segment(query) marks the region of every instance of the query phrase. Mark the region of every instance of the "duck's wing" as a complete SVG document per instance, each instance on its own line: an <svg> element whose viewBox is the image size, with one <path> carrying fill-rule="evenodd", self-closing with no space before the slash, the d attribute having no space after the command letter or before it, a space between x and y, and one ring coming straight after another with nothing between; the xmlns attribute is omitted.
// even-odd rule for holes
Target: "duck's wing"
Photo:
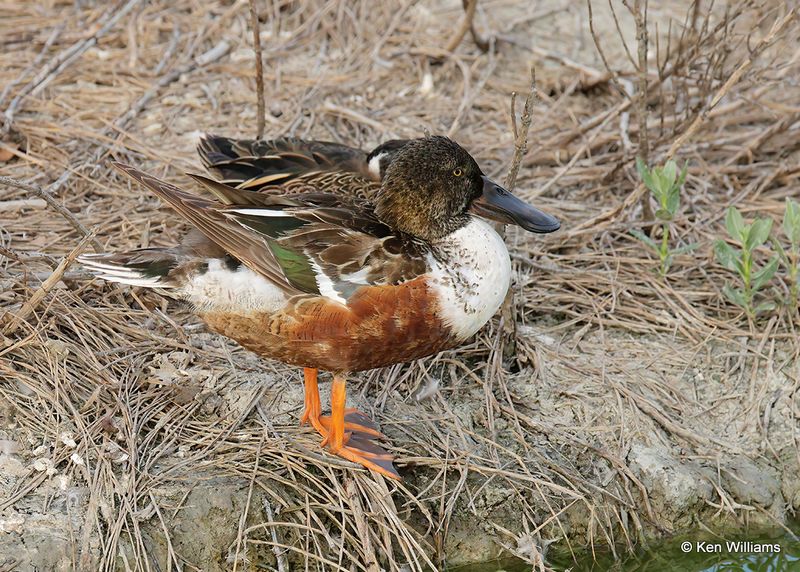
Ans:
<svg viewBox="0 0 800 572"><path fill-rule="evenodd" d="M377 180L368 168L367 153L359 149L334 142L306 140L290 137L268 140L235 139L208 134L202 137L198 145L198 152L206 168L222 182L240 188L257 191L266 186L282 185L302 176L313 173L337 173L355 175L364 180Z"/></svg>
<svg viewBox="0 0 800 572"><path fill-rule="evenodd" d="M213 201L196 196L129 166L115 163L116 168L146 186L190 222L208 238L244 264L280 287L289 295L302 294L321 295L343 303L363 285L397 284L414 278L428 271L427 252L424 246L394 233L374 216L369 203L352 198L317 192L287 196L255 193L239 189L196 175L191 176L225 201Z"/></svg>

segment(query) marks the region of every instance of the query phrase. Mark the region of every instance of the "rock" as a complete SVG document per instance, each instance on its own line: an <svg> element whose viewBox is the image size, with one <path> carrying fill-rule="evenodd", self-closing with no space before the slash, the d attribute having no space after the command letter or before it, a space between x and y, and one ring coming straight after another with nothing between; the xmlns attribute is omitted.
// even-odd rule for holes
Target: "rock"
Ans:
<svg viewBox="0 0 800 572"><path fill-rule="evenodd" d="M775 500L779 498L781 506L783 502L780 484L771 468L759 465L746 457L740 456L727 461L721 472L722 481L726 488L736 501L742 504L751 505L755 504L767 509L773 506Z"/></svg>
<svg viewBox="0 0 800 572"><path fill-rule="evenodd" d="M661 446L649 446L642 443L634 443L628 455L629 466L642 482L648 493L650 503L666 524L671 524L673 529L691 524L698 510L714 497L714 490L711 483L714 476L712 471L694 462L689 462L678 459L667 449Z"/></svg>

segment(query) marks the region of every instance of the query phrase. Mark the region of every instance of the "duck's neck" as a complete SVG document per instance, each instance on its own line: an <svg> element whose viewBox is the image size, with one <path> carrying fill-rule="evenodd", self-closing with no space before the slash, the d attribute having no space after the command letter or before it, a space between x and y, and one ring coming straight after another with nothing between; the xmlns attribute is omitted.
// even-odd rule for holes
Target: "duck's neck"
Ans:
<svg viewBox="0 0 800 572"><path fill-rule="evenodd" d="M428 193L404 190L390 185L385 180L378 194L375 207L375 213L380 220L395 231L404 233L429 243L438 243L453 235L469 223L472 219L471 215L464 213L456 215L450 214L455 210L453 205L437 200Z"/></svg>
<svg viewBox="0 0 800 572"><path fill-rule="evenodd" d="M502 238L495 231L490 224L480 219L471 217L470 221L464 226L431 244L431 283L438 296L442 316L461 340L470 337L488 321L500 306L510 285L511 267L508 252Z"/></svg>

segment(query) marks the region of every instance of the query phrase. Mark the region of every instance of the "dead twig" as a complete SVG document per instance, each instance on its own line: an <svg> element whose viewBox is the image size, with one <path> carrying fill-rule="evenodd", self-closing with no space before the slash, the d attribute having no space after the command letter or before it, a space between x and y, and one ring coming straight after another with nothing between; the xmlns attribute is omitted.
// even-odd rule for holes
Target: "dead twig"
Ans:
<svg viewBox="0 0 800 572"><path fill-rule="evenodd" d="M489 42L480 38L474 27L474 18L478 2L478 0L462 0L462 4L464 8L464 16L458 29L453 35L446 45L443 51L451 53L459 46L467 32L470 31L473 39L480 50L485 54L489 48Z"/></svg>
<svg viewBox="0 0 800 572"><path fill-rule="evenodd" d="M23 100L29 95L37 96L57 75L76 61L90 48L96 45L99 39L107 33L142 0L128 0L127 2L111 9L106 13L102 27L88 38L78 41L69 48L63 51L50 61L15 97L11 102L4 115L4 124L0 129L0 140L10 131L16 113Z"/></svg>
<svg viewBox="0 0 800 572"><path fill-rule="evenodd" d="M73 227L77 231L82 235L86 237L90 237L93 249L98 253L103 251L102 245L95 239L93 234L65 207L55 200L51 193L37 185L23 182L9 177L0 176L0 184L6 185L24 190L34 194L43 199L52 208L66 219Z"/></svg>
<svg viewBox="0 0 800 572"><path fill-rule="evenodd" d="M253 42L253 47L255 54L256 87L257 97L257 139L263 138L265 126L265 111L264 88L263 65L262 46L261 48L259 19L256 4L256 0L249 1Z"/></svg>
<svg viewBox="0 0 800 572"><path fill-rule="evenodd" d="M115 120L113 124L102 132L103 135L110 137L116 132L124 132L128 124L140 114L159 92L185 75L219 60L230 51L230 46L225 40L217 44L211 49L197 57L188 63L164 75L135 102L126 112ZM97 165L109 150L104 146L100 146L90 158L80 166L64 172L59 179L51 185L50 192L55 193L67 182L74 172L87 164Z"/></svg>
<svg viewBox="0 0 800 572"><path fill-rule="evenodd" d="M588 19L590 34L608 75L620 93L626 96L626 98L630 99L630 95L628 93L620 83L618 75L611 67L606 56L605 51L595 29L592 2L591 0L587 0Z"/></svg>
<svg viewBox="0 0 800 572"><path fill-rule="evenodd" d="M797 15L798 8L794 8L774 23L770 31L750 52L749 57L742 62L719 89L706 107L695 118L688 128L681 133L673 142L666 154L665 161L674 157L678 151L699 129L708 119L716 106L741 78L765 49L774 42L777 36ZM639 184L621 203L578 225L574 230L578 231L594 227L602 221L611 220L640 200L647 188L643 184ZM617 108L616 113L624 111L628 106L628 102L623 102ZM674 67L667 71L662 79L670 76Z"/></svg>
<svg viewBox="0 0 800 572"><path fill-rule="evenodd" d="M272 551L275 556L277 564L278 572L286 572L290 570L290 567L286 555L286 551L281 548L282 543L278 537L278 528L275 526L270 526L270 532L272 540ZM271 523L275 522L274 512L269 499L266 495L262 499L262 506L267 518L267 522Z"/></svg>
<svg viewBox="0 0 800 572"><path fill-rule="evenodd" d="M511 165L504 181L504 187L510 191L514 189L520 166L528 148L528 135L532 121L533 107L536 97L536 81L535 68L530 68L530 87L526 97L521 118L521 129L517 128L515 105L516 93L512 93L511 106L512 125L515 138L515 150ZM501 313L503 326L500 347L505 362L516 356L517 319L515 309L515 289L512 285L507 292L501 308Z"/></svg>
<svg viewBox="0 0 800 572"><path fill-rule="evenodd" d="M76 247L65 256L57 267L52 273L30 297L22 306L19 311L11 315L10 320L3 331L4 336L9 336L15 332L19 326L36 308L41 301L62 278L65 272L74 261L83 251L86 247L88 243L95 239L92 234L86 236L80 241Z"/></svg>
<svg viewBox="0 0 800 572"><path fill-rule="evenodd" d="M486 39L481 38L476 29L473 15L470 21L470 26L469 30L473 41L482 53L486 53L490 47L491 41ZM468 4L469 0L462 0L462 5L465 10L469 9L468 8ZM475 0L475 5L477 9L477 0Z"/></svg>
<svg viewBox="0 0 800 572"><path fill-rule="evenodd" d="M667 152L666 160L673 158L682 145L691 138L704 122L708 120L708 115L742 77L764 50L772 44L778 35L797 15L798 8L793 8L780 19L774 22L768 34L751 50L748 58L741 62L730 76L720 88L708 104L689 126L672 144Z"/></svg>
<svg viewBox="0 0 800 572"><path fill-rule="evenodd" d="M0 201L0 212L5 211L14 211L29 208L43 208L47 206L46 200L38 199L19 199L21 200Z"/></svg>
<svg viewBox="0 0 800 572"><path fill-rule="evenodd" d="M161 90L179 79L185 74L206 66L217 61L227 54L230 49L230 45L225 40L217 44L211 49L197 57L188 63L163 76L136 101L126 113L121 116L114 122L114 126L117 131L122 131L128 125L130 121L136 117Z"/></svg>
<svg viewBox="0 0 800 572"><path fill-rule="evenodd" d="M0 106L4 103L6 98L13 88L27 77L35 69L40 65L49 50L64 30L65 24L61 23L53 29L35 60L25 69L21 75L14 80L8 83L0 94Z"/></svg>
<svg viewBox="0 0 800 572"><path fill-rule="evenodd" d="M627 0L623 0L623 3L634 16L636 29L638 62L636 71L637 79L637 88L635 98L635 110L638 127L638 145L637 154L645 164L649 164L650 150L650 143L647 128L648 67L647 56L649 42L647 26L647 0L635 0L632 8ZM646 221L654 220L649 193L642 193L641 198L642 218Z"/></svg>
<svg viewBox="0 0 800 572"><path fill-rule="evenodd" d="M535 69L531 67L530 74L531 79L529 91L525 101L521 118L521 129L517 132L516 125L515 111L513 108L513 104L516 94L512 94L512 120L514 128L515 142L515 152L507 175L504 181L504 185L509 191L513 191L516 184L517 175L523 158L527 151L529 129L532 122L532 118L533 106L536 99L536 80Z"/></svg>

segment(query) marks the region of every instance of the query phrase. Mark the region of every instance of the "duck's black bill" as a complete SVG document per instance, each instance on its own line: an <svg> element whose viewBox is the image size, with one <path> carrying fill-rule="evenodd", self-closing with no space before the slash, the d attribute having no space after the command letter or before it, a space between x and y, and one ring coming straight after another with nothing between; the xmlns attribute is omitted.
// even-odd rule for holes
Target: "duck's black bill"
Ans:
<svg viewBox="0 0 800 572"><path fill-rule="evenodd" d="M482 176L484 182L482 195L473 200L470 210L477 215L506 224L515 224L529 231L539 233L549 233L560 229L560 222L552 216L537 209L514 196L508 191L490 179Z"/></svg>

